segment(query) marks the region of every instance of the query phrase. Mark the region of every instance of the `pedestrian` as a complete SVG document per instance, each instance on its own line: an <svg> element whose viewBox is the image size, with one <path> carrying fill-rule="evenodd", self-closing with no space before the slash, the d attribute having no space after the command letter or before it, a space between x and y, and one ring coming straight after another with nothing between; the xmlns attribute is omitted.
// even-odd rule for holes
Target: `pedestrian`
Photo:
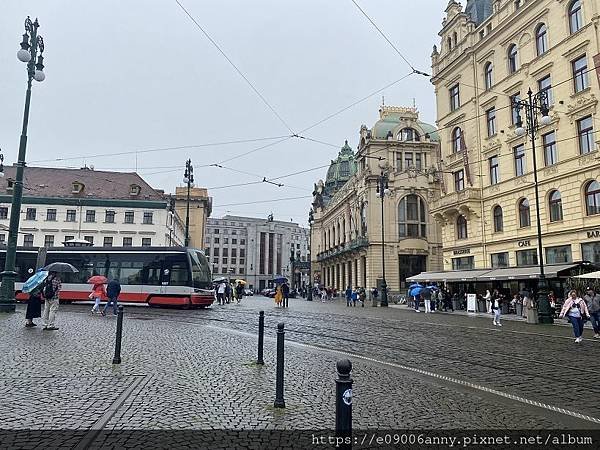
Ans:
<svg viewBox="0 0 600 450"><path fill-rule="evenodd" d="M121 291L121 286L119 280L115 278L115 279L110 280L107 286L106 291L106 295L108 300L101 313L103 317L106 315L106 311L111 304L113 308L113 314L117 316L118 310L118 297Z"/></svg>
<svg viewBox="0 0 600 450"><path fill-rule="evenodd" d="M358 291L359 290L355 289L352 291L351 298L352 302L352 306L355 307L358 299Z"/></svg>
<svg viewBox="0 0 600 450"><path fill-rule="evenodd" d="M503 298L496 289L493 296L490 294L491 309L494 315L493 320L493 326L503 326L500 322L501 308L502 308ZM489 289L486 294L489 294Z"/></svg>
<svg viewBox="0 0 600 450"><path fill-rule="evenodd" d="M432 289L431 293L430 308L430 312L435 312L437 300L438 300L438 293L437 289Z"/></svg>
<svg viewBox="0 0 600 450"><path fill-rule="evenodd" d="M26 316L25 315L26 321L25 327L34 327L38 325L33 322L33 319L41 317L41 292L38 288L29 293L29 298L27 303Z"/></svg>
<svg viewBox="0 0 600 450"><path fill-rule="evenodd" d="M232 292L231 285L229 282L226 282L225 285L225 290L224 295L226 303L230 304Z"/></svg>
<svg viewBox="0 0 600 450"><path fill-rule="evenodd" d="M327 293L325 288L323 288L320 293L321 298L321 302L324 303L326 302L327 298Z"/></svg>
<svg viewBox="0 0 600 450"><path fill-rule="evenodd" d="M282 290L280 285L277 285L275 294L274 298L276 305L276 306L281 307L283 296Z"/></svg>
<svg viewBox="0 0 600 450"><path fill-rule="evenodd" d="M289 306L289 302L290 286L285 281L282 285L283 307L287 308Z"/></svg>
<svg viewBox="0 0 600 450"><path fill-rule="evenodd" d="M101 312L99 310L101 301L106 295L105 287L103 283L93 284L91 295L88 297L93 300L95 303L91 311L92 314Z"/></svg>
<svg viewBox="0 0 600 450"><path fill-rule="evenodd" d="M359 300L361 303L361 307L364 307L365 305L366 297L366 293L365 289L361 287L360 289L359 287Z"/></svg>
<svg viewBox="0 0 600 450"><path fill-rule="evenodd" d="M244 288L241 282L238 282L238 283L235 289L236 295L236 299L238 304L241 303L244 293Z"/></svg>
<svg viewBox="0 0 600 450"><path fill-rule="evenodd" d="M55 325L56 317L59 306L59 295L62 285L60 277L57 272L50 272L43 285L42 296L45 300L45 304L43 316L44 327L43 330L59 330Z"/></svg>
<svg viewBox="0 0 600 450"><path fill-rule="evenodd" d="M352 289L351 286L348 286L345 292L347 307L351 306Z"/></svg>
<svg viewBox="0 0 600 450"><path fill-rule="evenodd" d="M571 322L573 328L576 344L583 340L582 336L583 332L584 321L589 315L588 309L585 301L577 295L577 291L573 290L569 292L569 296L565 301L559 317L566 317L569 322Z"/></svg>
<svg viewBox="0 0 600 450"><path fill-rule="evenodd" d="M454 312L454 308L452 300L452 298L449 291L444 291L443 297L444 305L444 311L447 312L447 310L449 307L451 311Z"/></svg>
<svg viewBox="0 0 600 450"><path fill-rule="evenodd" d="M425 309L425 313L430 313L431 311L431 289L429 288L424 288L422 292L422 294L424 302Z"/></svg>
<svg viewBox="0 0 600 450"><path fill-rule="evenodd" d="M377 305L378 299L378 295L379 293L377 288L375 287L373 287L371 292L372 294L374 304Z"/></svg>
<svg viewBox="0 0 600 450"><path fill-rule="evenodd" d="M594 338L600 338L600 294L596 293L592 287L588 287L584 299L588 308L590 319L594 332Z"/></svg>
<svg viewBox="0 0 600 450"><path fill-rule="evenodd" d="M225 301L225 297L224 299L225 293L225 284L226 283L220 282L217 288L217 299L219 303L219 304L224 305Z"/></svg>
<svg viewBox="0 0 600 450"><path fill-rule="evenodd" d="M409 294L410 295L413 297L415 312L419 313L420 311L419 306L420 308L420 298L421 294L416 292L415 291L416 287L415 289L411 290Z"/></svg>
<svg viewBox="0 0 600 450"><path fill-rule="evenodd" d="M486 303L486 310L488 313L492 313L492 294L491 294L489 289L487 289L485 295L484 294L484 299Z"/></svg>

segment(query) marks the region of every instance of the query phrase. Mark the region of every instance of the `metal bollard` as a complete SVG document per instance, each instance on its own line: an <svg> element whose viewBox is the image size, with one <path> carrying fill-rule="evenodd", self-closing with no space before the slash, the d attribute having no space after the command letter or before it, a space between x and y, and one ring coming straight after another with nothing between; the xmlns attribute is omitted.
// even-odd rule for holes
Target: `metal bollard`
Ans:
<svg viewBox="0 0 600 450"><path fill-rule="evenodd" d="M352 365L348 359L337 361L337 371L338 377L336 380L336 426L335 424L336 437L343 438L344 445L339 447L349 449L353 446L351 444L352 434L352 385L353 381L350 376Z"/></svg>
<svg viewBox="0 0 600 450"><path fill-rule="evenodd" d="M259 317L258 340L258 353L257 364L264 365L263 355L264 333L264 311L259 311Z"/></svg>
<svg viewBox="0 0 600 450"><path fill-rule="evenodd" d="M123 306L119 306L118 309L117 323L117 327L115 347L115 353L113 359L112 364L121 364L121 345L122 335L123 313Z"/></svg>
<svg viewBox="0 0 600 450"><path fill-rule="evenodd" d="M274 404L274 408L285 408L284 393L284 334L285 336L284 327L284 323L279 323L277 327L277 353L276 376L276 398Z"/></svg>

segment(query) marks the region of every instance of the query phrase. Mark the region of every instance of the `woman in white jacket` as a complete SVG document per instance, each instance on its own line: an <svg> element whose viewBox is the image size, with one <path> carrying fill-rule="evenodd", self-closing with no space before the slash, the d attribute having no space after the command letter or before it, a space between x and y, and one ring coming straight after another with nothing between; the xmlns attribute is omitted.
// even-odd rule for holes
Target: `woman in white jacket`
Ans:
<svg viewBox="0 0 600 450"><path fill-rule="evenodd" d="M559 317L566 317L572 324L575 337L575 342L579 343L583 340L582 336L583 332L584 320L590 315L585 301L579 296L575 290L572 290L569 295L564 304Z"/></svg>

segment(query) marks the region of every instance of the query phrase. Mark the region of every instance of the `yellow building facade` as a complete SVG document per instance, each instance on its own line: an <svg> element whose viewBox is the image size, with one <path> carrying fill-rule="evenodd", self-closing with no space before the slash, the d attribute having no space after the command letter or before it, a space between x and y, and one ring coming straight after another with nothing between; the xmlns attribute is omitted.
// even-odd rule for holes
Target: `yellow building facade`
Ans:
<svg viewBox="0 0 600 450"><path fill-rule="evenodd" d="M535 133L539 204L545 263L567 263L584 260L600 263L600 117L598 110L600 67L600 3L596 0L536 0L520 1L496 0L468 1L464 12L460 3L450 0L440 33L441 47L435 47L432 56L432 81L435 87L444 179L442 195L431 203L431 212L442 229L444 270L457 270L537 265L537 220L532 145L528 132L521 137L516 131L519 119L526 121L525 111L518 111L513 101L527 99L529 89L535 94L543 90L548 94L550 123L544 126L540 121Z"/></svg>
<svg viewBox="0 0 600 450"><path fill-rule="evenodd" d="M439 270L441 266L441 240L438 226L429 213L429 203L439 195L440 181L438 174L439 144L435 127L420 121L416 108L384 106L380 110L380 118L371 129L363 125L360 132L358 151L354 153L347 143L341 150L337 159L332 161L324 183L321 179L315 186L313 206L315 220L312 227L311 242L312 269L315 281L323 286L343 290L348 286L380 289L383 278L383 256L385 260L385 277L390 293L403 292L406 287L406 278L427 270ZM382 174L387 178L388 193L382 201L377 189L379 178ZM382 241L382 223L384 232Z"/></svg>
<svg viewBox="0 0 600 450"><path fill-rule="evenodd" d="M212 212L212 198L209 196L206 188L195 187L190 189L189 214L189 246L200 249L204 248L207 220ZM187 195L188 191L187 187L176 187L176 191L173 197L175 201L175 209L177 214L185 225L187 214Z"/></svg>

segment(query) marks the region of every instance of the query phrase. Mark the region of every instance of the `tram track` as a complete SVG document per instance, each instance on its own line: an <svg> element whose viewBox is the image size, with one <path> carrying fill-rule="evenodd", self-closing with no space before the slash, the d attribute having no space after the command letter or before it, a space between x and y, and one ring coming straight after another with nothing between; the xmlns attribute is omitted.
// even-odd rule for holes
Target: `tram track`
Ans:
<svg viewBox="0 0 600 450"><path fill-rule="evenodd" d="M382 323L377 325L381 335L381 341L375 341L371 339L355 339L347 336L348 328L343 328L310 324L305 322L301 325L291 324L286 326L286 332L302 336L325 339L334 339L343 344L372 346L376 348L400 352L404 354L415 354L415 348L403 346L397 342L391 346L384 341L393 340L398 331L413 333L418 330L413 329L416 324L409 320L394 319L394 321L407 325L406 329L400 330L396 327ZM441 359L447 362L451 362L470 365L493 370L502 370L520 375L527 375L553 382L555 378L548 370L539 370L549 368L558 369L565 368L563 364L548 361L532 360L531 354L505 353L494 352L493 356L509 361L518 360L528 365L527 370L517 370L514 365L510 367L504 367L479 361L465 360L465 355L457 353L466 352L464 348L447 344L452 346L451 350L437 351L419 349L418 353L434 359ZM198 321L221 323L240 326L243 331L257 332L258 326L256 312L252 310L244 310L228 309L227 314L243 315L244 320L238 320L222 317L201 317L196 314L181 318L173 319L173 315L157 310L143 311L142 315L152 318L160 318L182 323L194 324ZM469 347L467 353L490 358L490 352ZM580 372L595 376L598 371L581 367ZM374 320L374 318L353 318L354 324ZM288 314L279 313L273 316L281 319L290 318ZM267 327L267 331L274 335L276 329ZM337 315L347 321L349 316ZM426 333L416 340L428 337ZM316 343L307 338L309 344ZM296 315L292 319L301 320ZM477 330L469 330L472 334ZM303 330L308 328L314 331ZM318 316L314 319L322 318Z"/></svg>

